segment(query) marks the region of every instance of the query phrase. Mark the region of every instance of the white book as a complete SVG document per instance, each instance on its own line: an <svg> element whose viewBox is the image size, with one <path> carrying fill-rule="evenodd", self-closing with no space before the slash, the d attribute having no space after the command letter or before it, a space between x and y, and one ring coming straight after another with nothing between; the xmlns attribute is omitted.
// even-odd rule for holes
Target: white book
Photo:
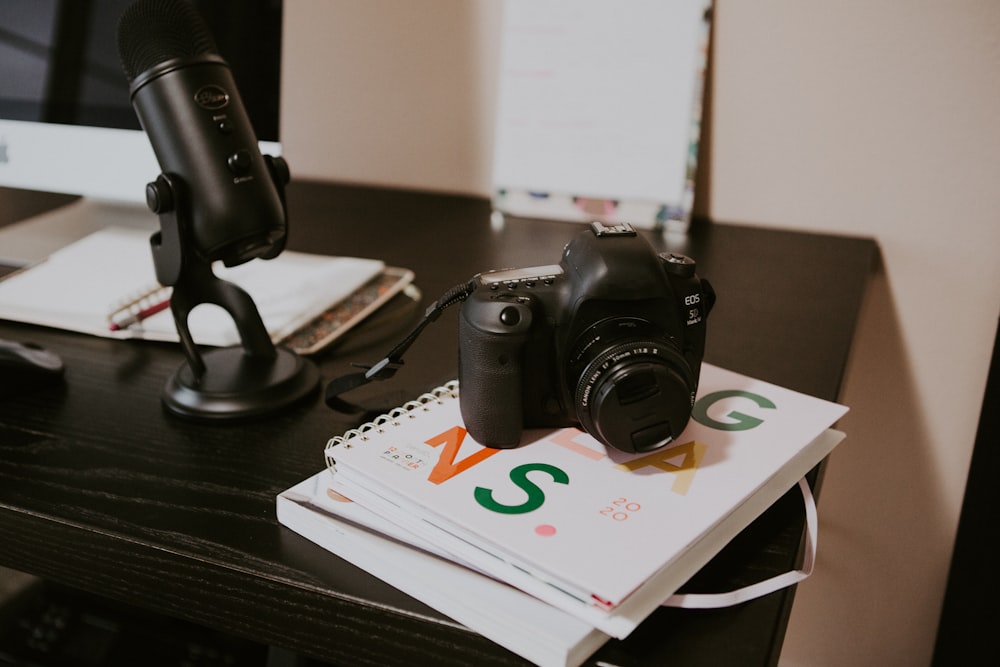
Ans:
<svg viewBox="0 0 1000 667"><path fill-rule="evenodd" d="M440 550L418 539L330 490L331 473L323 470L277 496L277 514L279 522L322 547L536 664L547 667L576 667L608 640L607 636L580 619L561 611L514 588L442 557Z"/></svg>
<svg viewBox="0 0 1000 667"><path fill-rule="evenodd" d="M626 636L741 531L833 450L844 435L827 429L847 411L846 407L704 364L693 419L674 444L651 454L628 454L605 447L586 434L572 428L534 431L518 449L494 450L475 443L462 426L456 382L367 425L332 439L326 452L332 470L332 488L406 532L408 540L432 544L452 558L510 584L616 638Z"/></svg>
<svg viewBox="0 0 1000 667"><path fill-rule="evenodd" d="M450 554L389 522L332 490L331 471L323 470L277 495L277 516L280 523L322 547L521 656L541 666L576 667L610 638L588 623L456 561ZM693 608L711 608L737 604L799 582L811 573L815 556L816 527L815 506L805 480L800 480L808 519L803 569L786 572L730 592L706 594L690 593L676 594L665 600L664 605ZM834 444L844 438L842 434L829 428L819 438Z"/></svg>

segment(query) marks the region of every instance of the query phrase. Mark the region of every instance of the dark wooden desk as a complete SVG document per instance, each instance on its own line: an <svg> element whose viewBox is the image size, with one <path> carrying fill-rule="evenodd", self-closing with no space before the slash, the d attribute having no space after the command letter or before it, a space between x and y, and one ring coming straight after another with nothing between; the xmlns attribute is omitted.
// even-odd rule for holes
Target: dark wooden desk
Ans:
<svg viewBox="0 0 1000 667"><path fill-rule="evenodd" d="M200 425L165 415L159 397L163 381L184 361L179 346L103 339L0 321L0 338L36 341L62 355L67 367L65 383L0 401L0 563L67 585L341 664L522 665L519 658L280 526L275 519L275 494L321 469L324 442L354 424L322 405L320 396L279 416L248 425ZM682 243L656 243L693 256L720 296L710 319L707 361L827 399L837 399L861 301L876 253L872 240L699 223ZM554 263L579 225L509 219L501 227L491 224L489 203L483 199L294 182L289 191L291 222L289 249L377 258L414 269L427 302L482 269ZM611 641L592 658L619 665L775 665L794 593L788 590L737 607L711 611L658 610L626 641ZM803 530L801 501L793 491L750 527L689 584L691 590L724 590L786 569L795 562ZM456 315L454 308L422 335L395 380L368 386L352 399L397 403L457 375ZM347 355L327 354L318 359L325 381L348 370L348 361L376 361L395 341L389 338ZM32 211L39 199L29 193L1 191L0 212Z"/></svg>

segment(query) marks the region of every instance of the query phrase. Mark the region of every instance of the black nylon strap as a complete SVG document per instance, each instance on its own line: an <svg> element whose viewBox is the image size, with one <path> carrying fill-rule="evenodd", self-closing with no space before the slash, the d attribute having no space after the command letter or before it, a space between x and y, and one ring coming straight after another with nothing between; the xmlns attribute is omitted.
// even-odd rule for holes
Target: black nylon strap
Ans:
<svg viewBox="0 0 1000 667"><path fill-rule="evenodd" d="M355 389L375 380L385 380L393 377L403 364L403 355L429 324L437 319L443 311L452 305L465 300L475 288L476 280L472 280L451 288L425 311L424 317L407 336L382 359L373 365L351 364L357 367L366 369L362 372L352 373L335 378L328 383L325 392L325 402L330 408L347 413L369 412L369 410L341 399L339 395Z"/></svg>

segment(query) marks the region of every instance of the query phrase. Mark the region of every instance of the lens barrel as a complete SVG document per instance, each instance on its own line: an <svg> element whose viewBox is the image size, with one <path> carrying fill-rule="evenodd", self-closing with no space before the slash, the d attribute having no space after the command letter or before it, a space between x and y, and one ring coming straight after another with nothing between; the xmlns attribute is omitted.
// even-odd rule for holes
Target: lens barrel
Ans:
<svg viewBox="0 0 1000 667"><path fill-rule="evenodd" d="M613 318L594 325L581 338L576 348L579 352L570 367L579 371L570 375L570 387L574 389L574 406L582 427L605 444L627 452L647 452L660 448L675 439L688 423L696 383L688 365L673 340L657 332L649 322L635 318Z"/></svg>

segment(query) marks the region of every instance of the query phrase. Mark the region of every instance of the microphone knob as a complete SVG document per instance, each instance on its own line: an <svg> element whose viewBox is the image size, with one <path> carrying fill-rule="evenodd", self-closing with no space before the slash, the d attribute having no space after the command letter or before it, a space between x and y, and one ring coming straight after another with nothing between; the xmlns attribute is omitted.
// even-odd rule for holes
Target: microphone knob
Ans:
<svg viewBox="0 0 1000 667"><path fill-rule="evenodd" d="M157 214L169 212L173 207L172 191L168 182L161 176L155 181L147 184L145 193L147 206L152 212Z"/></svg>
<svg viewBox="0 0 1000 667"><path fill-rule="evenodd" d="M235 175L240 176L244 175L250 170L251 164L251 156L249 151L245 149L241 149L228 157L227 162L228 167Z"/></svg>
<svg viewBox="0 0 1000 667"><path fill-rule="evenodd" d="M280 156L276 156L264 155L265 162L268 166L273 178L275 182L283 186L289 184L290 180L290 171L286 161Z"/></svg>

